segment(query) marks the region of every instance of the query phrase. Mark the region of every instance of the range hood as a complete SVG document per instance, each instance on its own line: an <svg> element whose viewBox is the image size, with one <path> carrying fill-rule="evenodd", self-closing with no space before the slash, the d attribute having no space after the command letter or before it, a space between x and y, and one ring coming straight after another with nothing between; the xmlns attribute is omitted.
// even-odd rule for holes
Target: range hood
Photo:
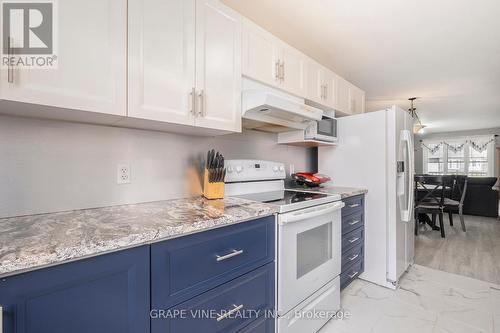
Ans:
<svg viewBox="0 0 500 333"><path fill-rule="evenodd" d="M242 108L243 128L252 129L278 133L289 131L295 129L303 130L313 121L321 120L323 114L323 110L305 104L304 100L248 79L244 79L243 83L242 104Z"/></svg>

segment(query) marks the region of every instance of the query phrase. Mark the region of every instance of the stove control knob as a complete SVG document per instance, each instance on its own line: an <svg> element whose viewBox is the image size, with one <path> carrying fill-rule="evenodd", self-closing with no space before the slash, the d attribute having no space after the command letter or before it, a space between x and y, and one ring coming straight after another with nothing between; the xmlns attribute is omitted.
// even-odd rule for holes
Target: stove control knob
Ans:
<svg viewBox="0 0 500 333"><path fill-rule="evenodd" d="M273 169L274 172L278 172L278 167L276 166L274 166Z"/></svg>
<svg viewBox="0 0 500 333"><path fill-rule="evenodd" d="M234 172L233 171L233 167L232 166L228 166L227 168L227 172L230 173Z"/></svg>
<svg viewBox="0 0 500 333"><path fill-rule="evenodd" d="M284 170L284 166L280 166L279 169L279 171L283 172Z"/></svg>
<svg viewBox="0 0 500 333"><path fill-rule="evenodd" d="M236 166L236 171L237 173L241 173L243 171L243 167L241 166Z"/></svg>

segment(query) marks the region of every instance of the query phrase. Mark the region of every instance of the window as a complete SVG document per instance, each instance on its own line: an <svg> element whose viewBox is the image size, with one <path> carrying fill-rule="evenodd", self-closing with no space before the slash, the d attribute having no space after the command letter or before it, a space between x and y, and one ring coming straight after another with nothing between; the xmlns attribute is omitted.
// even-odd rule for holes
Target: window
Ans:
<svg viewBox="0 0 500 333"><path fill-rule="evenodd" d="M424 173L431 174L465 174L472 176L484 177L493 175L493 171L495 140L493 136L483 137L477 137L447 138L439 140L426 140L422 142L423 154L423 167Z"/></svg>
<svg viewBox="0 0 500 333"><path fill-rule="evenodd" d="M482 177L488 176L488 151L486 150L479 152L474 149L470 149L469 160L469 175L472 176L484 176Z"/></svg>
<svg viewBox="0 0 500 333"><path fill-rule="evenodd" d="M466 148L464 143L446 143L448 156L447 161L447 172L455 174L465 174L465 152Z"/></svg>
<svg viewBox="0 0 500 333"><path fill-rule="evenodd" d="M433 174L442 174L444 171L444 151L442 143L435 143L433 144L429 144L429 149L427 159L427 169L426 173Z"/></svg>

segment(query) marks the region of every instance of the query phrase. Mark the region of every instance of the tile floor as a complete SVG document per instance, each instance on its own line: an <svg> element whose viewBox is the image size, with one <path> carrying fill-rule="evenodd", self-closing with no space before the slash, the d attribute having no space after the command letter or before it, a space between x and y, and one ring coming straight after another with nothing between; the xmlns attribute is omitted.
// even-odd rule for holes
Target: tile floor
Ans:
<svg viewBox="0 0 500 333"><path fill-rule="evenodd" d="M421 266L415 264L402 279L400 288L394 291L360 280L354 282L341 293L342 308L350 313L350 318L340 320L334 319L324 326L320 333L393 333L481 333L500 333L500 285L490 283Z"/></svg>

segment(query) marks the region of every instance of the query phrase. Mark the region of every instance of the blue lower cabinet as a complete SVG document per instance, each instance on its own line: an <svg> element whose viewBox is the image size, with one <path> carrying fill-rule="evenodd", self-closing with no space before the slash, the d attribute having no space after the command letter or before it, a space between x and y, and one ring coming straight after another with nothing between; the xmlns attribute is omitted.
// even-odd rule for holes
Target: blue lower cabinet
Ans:
<svg viewBox="0 0 500 333"><path fill-rule="evenodd" d="M152 245L151 250L152 308L169 308L249 272L274 260L275 217L271 216L252 221L216 229L170 240Z"/></svg>
<svg viewBox="0 0 500 333"><path fill-rule="evenodd" d="M0 306L3 306L3 333L146 333L150 331L150 319L149 315L150 301L150 246L144 246L133 249L100 256L40 270L0 279Z"/></svg>
<svg viewBox="0 0 500 333"><path fill-rule="evenodd" d="M256 320L249 325L240 330L237 331L237 333L274 333L275 331L275 321L273 318L264 316Z"/></svg>
<svg viewBox="0 0 500 333"><path fill-rule="evenodd" d="M269 331L270 324L259 321L261 316L274 308L275 297L274 282L274 262L266 265L174 307L170 309L152 309L152 332L173 333L186 333L201 332L205 333L258 332L273 332L274 328ZM159 318L154 318L157 314ZM248 326L254 324L256 326Z"/></svg>

